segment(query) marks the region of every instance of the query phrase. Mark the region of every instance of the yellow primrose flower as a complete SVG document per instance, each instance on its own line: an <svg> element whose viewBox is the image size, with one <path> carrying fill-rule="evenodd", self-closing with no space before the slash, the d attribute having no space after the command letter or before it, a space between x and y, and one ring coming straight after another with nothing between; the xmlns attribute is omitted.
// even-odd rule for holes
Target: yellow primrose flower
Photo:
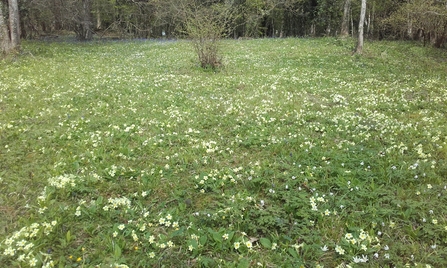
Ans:
<svg viewBox="0 0 447 268"><path fill-rule="evenodd" d="M239 242L235 242L234 244L234 248L237 250L240 246L240 243Z"/></svg>

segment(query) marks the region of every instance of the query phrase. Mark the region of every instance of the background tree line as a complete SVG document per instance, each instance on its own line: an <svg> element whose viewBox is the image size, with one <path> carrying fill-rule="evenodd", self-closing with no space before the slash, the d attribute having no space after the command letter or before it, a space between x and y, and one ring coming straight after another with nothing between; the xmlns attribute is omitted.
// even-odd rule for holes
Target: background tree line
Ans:
<svg viewBox="0 0 447 268"><path fill-rule="evenodd" d="M14 38L14 20L20 24L20 37L29 39L38 38L50 38L65 32L74 32L79 40L90 40L94 36L124 38L150 38L171 37L175 34L181 33L185 26L185 19L188 15L184 8L192 5L199 6L208 6L212 4L219 4L232 12L232 19L226 26L225 36L233 38L248 37L279 37L356 35L358 30L361 0L0 0L0 39ZM367 0L364 28L365 35L370 38L417 39L438 47L443 46L447 38L447 0ZM18 16L10 10L14 5L18 6Z"/></svg>

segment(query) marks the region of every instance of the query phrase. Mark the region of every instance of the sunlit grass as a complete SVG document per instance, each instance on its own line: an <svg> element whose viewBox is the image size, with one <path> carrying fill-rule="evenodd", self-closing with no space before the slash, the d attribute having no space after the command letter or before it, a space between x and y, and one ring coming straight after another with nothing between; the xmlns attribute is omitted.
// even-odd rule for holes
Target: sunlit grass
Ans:
<svg viewBox="0 0 447 268"><path fill-rule="evenodd" d="M446 53L408 43L378 42L368 43L363 56L351 56L354 41L331 39L270 39L266 40L223 41L223 67L216 72L201 70L189 43L184 41L170 42L145 41L92 43L24 43L24 55L0 63L0 261L6 267L51 266L64 267L234 267L303 267L370 266L426 266L441 267L447 265L447 217L446 213L447 139L446 118L447 82Z"/></svg>

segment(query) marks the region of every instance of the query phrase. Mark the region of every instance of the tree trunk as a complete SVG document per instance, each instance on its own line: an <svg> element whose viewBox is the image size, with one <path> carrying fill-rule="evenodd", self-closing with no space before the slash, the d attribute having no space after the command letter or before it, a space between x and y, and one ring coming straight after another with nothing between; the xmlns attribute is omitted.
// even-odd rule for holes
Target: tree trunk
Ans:
<svg viewBox="0 0 447 268"><path fill-rule="evenodd" d="M353 39L354 37L354 25L352 13L352 9L351 8L350 13L351 28L351 35Z"/></svg>
<svg viewBox="0 0 447 268"><path fill-rule="evenodd" d="M375 3L373 0L372 5L372 17L369 25L370 31L371 36L374 36L374 29L375 13Z"/></svg>
<svg viewBox="0 0 447 268"><path fill-rule="evenodd" d="M8 0L9 11L10 39L12 49L18 49L20 45L20 24L18 6L18 1L16 0Z"/></svg>
<svg viewBox="0 0 447 268"><path fill-rule="evenodd" d="M64 20L62 12L63 8L61 1L56 0L52 0L52 5L53 7L51 8L53 16L54 16L54 30L59 31L63 29L63 22Z"/></svg>
<svg viewBox="0 0 447 268"><path fill-rule="evenodd" d="M96 16L97 23L96 21L96 27L97 29L101 29L102 28L102 24L100 11L98 7L97 11Z"/></svg>
<svg viewBox="0 0 447 268"><path fill-rule="evenodd" d="M349 14L350 4L351 0L345 0L343 11L343 14L341 27L341 31L340 33L341 37L347 37L349 34Z"/></svg>
<svg viewBox="0 0 447 268"><path fill-rule="evenodd" d="M79 14L77 18L76 26L76 30L77 38L81 41L87 41L92 39L93 37L93 24L91 11L92 9L92 0L83 0L80 2L80 6L78 6L79 10L78 9Z"/></svg>
<svg viewBox="0 0 447 268"><path fill-rule="evenodd" d="M408 13L407 18L407 34L408 38L413 39L413 24L412 19L410 15L410 13Z"/></svg>
<svg viewBox="0 0 447 268"><path fill-rule="evenodd" d="M361 9L359 25L358 33L359 33L358 37L358 41L355 53L360 54L362 54L363 48L363 43L364 25L366 9L366 0L362 0L361 5Z"/></svg>
<svg viewBox="0 0 447 268"><path fill-rule="evenodd" d="M8 20L6 20L4 14L3 15L4 9L4 2L0 0L0 49L2 53L8 53L12 51L20 48L20 22L18 12L18 4L17 0L8 0Z"/></svg>
<svg viewBox="0 0 447 268"><path fill-rule="evenodd" d="M314 22L312 22L310 30L310 34L311 36L315 36L316 32L316 27Z"/></svg>
<svg viewBox="0 0 447 268"><path fill-rule="evenodd" d="M367 26L367 32L366 30L367 37L369 36L371 32L370 33L371 29L371 26L370 28L371 24L371 11L368 11L368 15Z"/></svg>
<svg viewBox="0 0 447 268"><path fill-rule="evenodd" d="M0 42L1 52L4 53L8 53L10 50L10 39L8 33L8 28L3 15L3 3L4 2L0 1Z"/></svg>
<svg viewBox="0 0 447 268"><path fill-rule="evenodd" d="M85 40L91 40L93 37L93 27L91 10L92 8L92 0L84 0L83 3L83 8L84 14L83 12L84 17L83 19L85 34Z"/></svg>

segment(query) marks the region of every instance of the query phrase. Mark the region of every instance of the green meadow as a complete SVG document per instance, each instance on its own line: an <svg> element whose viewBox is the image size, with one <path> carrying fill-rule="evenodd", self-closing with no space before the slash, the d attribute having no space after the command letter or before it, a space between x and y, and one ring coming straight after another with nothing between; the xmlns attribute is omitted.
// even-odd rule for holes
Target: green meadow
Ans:
<svg viewBox="0 0 447 268"><path fill-rule="evenodd" d="M190 42L184 41L126 41L81 43L24 41L22 54L0 60L0 264L8 267L447 267L447 52L404 42L366 42L363 56L351 55L356 41L322 37L318 39L283 39L225 40L222 44L223 66L215 71L200 68Z"/></svg>

